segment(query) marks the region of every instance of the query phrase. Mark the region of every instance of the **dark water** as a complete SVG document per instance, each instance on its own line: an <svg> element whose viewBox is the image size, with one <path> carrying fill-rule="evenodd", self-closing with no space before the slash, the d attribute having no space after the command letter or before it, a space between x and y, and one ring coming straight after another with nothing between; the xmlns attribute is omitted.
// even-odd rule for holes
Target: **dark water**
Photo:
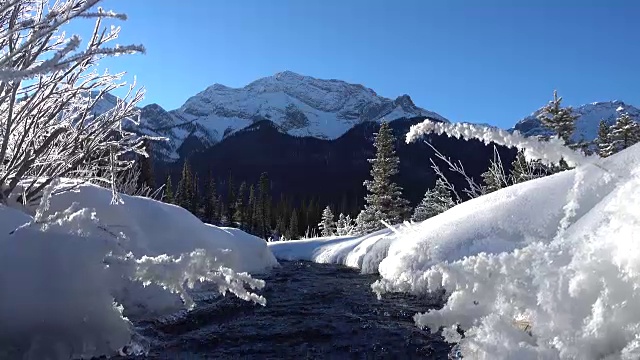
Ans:
<svg viewBox="0 0 640 360"><path fill-rule="evenodd" d="M281 262L282 267L260 277L266 281L266 287L259 292L267 298L267 306L263 307L229 296L207 301L184 317L138 324L141 333L149 342L150 350L147 358L172 359L446 359L450 348L441 338L415 326L411 317L416 313L438 306L437 301L405 295L388 295L379 301L369 287L378 277L371 275L362 275L358 271L340 266L305 262Z"/></svg>

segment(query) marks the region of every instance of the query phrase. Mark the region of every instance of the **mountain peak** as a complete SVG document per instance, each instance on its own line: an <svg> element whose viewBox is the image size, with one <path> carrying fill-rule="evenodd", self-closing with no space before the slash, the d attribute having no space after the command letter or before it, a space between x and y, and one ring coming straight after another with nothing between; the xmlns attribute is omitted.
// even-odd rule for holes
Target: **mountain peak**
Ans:
<svg viewBox="0 0 640 360"><path fill-rule="evenodd" d="M296 73L292 71L283 71L256 80L241 88L233 88L220 84L214 84L190 98L178 109L163 113L153 108L145 110L145 125L150 129L156 128L165 129L164 134L172 140L175 154L185 139L192 136L201 137L202 143L214 143L235 132L261 121L268 120L274 123L279 130L295 136L307 136L325 139L336 139L357 124L370 121L390 121L402 118L427 117L442 121L448 121L438 114L416 106L409 95L404 94L399 96L394 100L380 96L373 90L362 85L333 79L320 79Z"/></svg>

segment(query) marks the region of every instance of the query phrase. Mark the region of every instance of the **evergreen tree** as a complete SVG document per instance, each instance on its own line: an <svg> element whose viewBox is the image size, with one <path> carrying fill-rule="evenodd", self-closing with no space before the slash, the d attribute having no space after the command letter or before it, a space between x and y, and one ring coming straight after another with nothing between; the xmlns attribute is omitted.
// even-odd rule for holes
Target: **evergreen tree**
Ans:
<svg viewBox="0 0 640 360"><path fill-rule="evenodd" d="M354 223L350 216L343 213L340 213L336 226L336 232L338 236L343 236L352 235L353 233L354 227Z"/></svg>
<svg viewBox="0 0 640 360"><path fill-rule="evenodd" d="M598 148L597 152L599 156L604 158L609 156L614 153L614 145L611 138L611 130L604 120L600 120L597 137L595 141Z"/></svg>
<svg viewBox="0 0 640 360"><path fill-rule="evenodd" d="M219 196L218 199L218 213L220 217L219 221L219 225L227 227L231 225L230 224L231 219L229 219L228 214L228 209L226 205L221 196Z"/></svg>
<svg viewBox="0 0 640 360"><path fill-rule="evenodd" d="M615 124L611 127L611 138L614 150L616 152L623 150L639 142L640 142L640 125L633 120L627 113L622 113L617 119Z"/></svg>
<svg viewBox="0 0 640 360"><path fill-rule="evenodd" d="M227 183L227 199L226 199L228 207L226 210L227 217L231 223L234 219L235 211L236 196L234 180L231 172L230 171Z"/></svg>
<svg viewBox="0 0 640 360"><path fill-rule="evenodd" d="M567 169L562 166L563 162L566 167L566 163L562 160L560 166L556 165L551 167L546 167L538 160L528 161L524 155L523 150L519 150L514 160L511 165L511 170L509 179L512 184L517 184L537 178L543 177L550 173L558 172Z"/></svg>
<svg viewBox="0 0 640 360"><path fill-rule="evenodd" d="M494 146L494 158L490 163L489 167L487 171L481 174L487 192L492 192L503 188L508 186L507 180L502 163L498 152Z"/></svg>
<svg viewBox="0 0 640 360"><path fill-rule="evenodd" d="M259 182L260 188L258 203L258 208L259 234L267 241L271 230L271 219L270 214L271 210L270 187L270 182L266 172L261 174Z"/></svg>
<svg viewBox="0 0 640 360"><path fill-rule="evenodd" d="M336 225L334 217L329 205L322 211L322 219L318 226L320 231L320 235L324 237L334 236L336 231Z"/></svg>
<svg viewBox="0 0 640 360"><path fill-rule="evenodd" d="M255 186L252 184L249 189L249 197L247 207L247 229L251 234L256 234L257 225L256 216L256 210L257 202L255 190Z"/></svg>
<svg viewBox="0 0 640 360"><path fill-rule="evenodd" d="M215 225L219 224L220 218L218 214L219 209L217 191L217 187L216 183L215 178L211 177L207 189L206 194L206 198L204 206L204 215L205 221Z"/></svg>
<svg viewBox="0 0 640 360"><path fill-rule="evenodd" d="M246 191L247 186L246 182L242 182L237 194L236 198L236 202L234 207L235 211L234 216L234 220L238 225L239 229L246 229L246 218L247 216L245 202Z"/></svg>
<svg viewBox="0 0 640 360"><path fill-rule="evenodd" d="M172 176L168 175L167 178L165 185L164 196L164 202L170 204L174 203L175 199L174 198L172 186L171 177Z"/></svg>
<svg viewBox="0 0 640 360"><path fill-rule="evenodd" d="M176 204L181 207L188 210L192 209L191 203L193 198L193 189L192 176L191 169L188 162L184 161L183 167L180 180L178 186L176 197Z"/></svg>
<svg viewBox="0 0 640 360"><path fill-rule="evenodd" d="M287 233L287 238L291 240L296 239L298 239L300 235L299 234L298 213L296 209L293 209L291 214L290 221Z"/></svg>
<svg viewBox="0 0 640 360"><path fill-rule="evenodd" d="M438 179L434 188L427 191L422 201L416 208L411 220L417 222L425 220L441 213L449 209L455 205L450 193L442 179Z"/></svg>
<svg viewBox="0 0 640 360"><path fill-rule="evenodd" d="M391 177L398 173L399 158L395 154L395 139L388 124L389 123L383 122L380 127L379 131L376 135L374 146L376 147L376 157L368 160L372 165L371 175L374 180L366 180L364 183L369 193L365 198L365 211L367 214L360 219L370 221L363 229L372 230L382 229L385 225L380 221L385 221L391 225L399 223L408 218L410 210L408 205L408 201L402 197L402 188L392 181Z"/></svg>
<svg viewBox="0 0 640 360"><path fill-rule="evenodd" d="M575 122L577 118L573 113L572 107L565 108L561 107L562 97L557 97L557 91L554 90L554 99L541 109L538 118L545 127L553 131L568 144L575 129Z"/></svg>
<svg viewBox="0 0 640 360"><path fill-rule="evenodd" d="M278 216L276 225L276 229L279 234L287 234L290 219L288 219L286 214L282 211Z"/></svg>
<svg viewBox="0 0 640 360"><path fill-rule="evenodd" d="M354 230L354 235L364 235L375 231L380 229L379 222L376 218L374 213L370 210L365 209L360 211L355 220L356 224Z"/></svg>
<svg viewBox="0 0 640 360"><path fill-rule="evenodd" d="M190 203L190 207L189 209L191 213L199 217L201 217L200 210L199 206L200 207L199 186L198 188L199 179L197 174L193 174L192 187L192 195Z"/></svg>

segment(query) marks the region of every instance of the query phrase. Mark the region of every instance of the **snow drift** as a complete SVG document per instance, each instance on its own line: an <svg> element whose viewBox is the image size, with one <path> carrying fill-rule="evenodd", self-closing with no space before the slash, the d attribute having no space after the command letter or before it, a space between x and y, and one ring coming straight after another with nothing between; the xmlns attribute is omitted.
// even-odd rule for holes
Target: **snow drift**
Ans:
<svg viewBox="0 0 640 360"><path fill-rule="evenodd" d="M463 356L474 359L635 359L640 358L640 287L640 176L640 144L606 159L593 160L572 170L520 184L468 201L422 223L400 226L377 235L380 246L369 244L364 250L365 238L320 240L312 250L309 241L269 245L277 257L284 253L309 257L314 260L327 259L371 271L372 264L355 259L380 259L376 267L382 278L372 286L377 293L406 292L425 294L441 289L446 289L446 303L443 308L415 315L416 324L435 330L444 328L443 333L448 340L460 343ZM523 321L530 325L530 334L521 330L517 323ZM458 326L466 331L463 340L454 329ZM328 258L332 251L341 255Z"/></svg>
<svg viewBox="0 0 640 360"><path fill-rule="evenodd" d="M267 300L246 289L264 287L264 282L252 278L247 272L258 273L278 264L263 240L242 232L204 224L184 209L145 198L122 195L125 204L110 204L111 191L96 186L82 185L75 190L51 196L48 211L41 214L33 209L25 209L36 216L0 205L0 323L0 357L44 359L88 357L113 353L131 341L132 329L127 317L153 316L174 312L193 304L188 288L203 282L213 283L220 293L230 292L242 298L263 304ZM58 190L72 184L66 181Z"/></svg>

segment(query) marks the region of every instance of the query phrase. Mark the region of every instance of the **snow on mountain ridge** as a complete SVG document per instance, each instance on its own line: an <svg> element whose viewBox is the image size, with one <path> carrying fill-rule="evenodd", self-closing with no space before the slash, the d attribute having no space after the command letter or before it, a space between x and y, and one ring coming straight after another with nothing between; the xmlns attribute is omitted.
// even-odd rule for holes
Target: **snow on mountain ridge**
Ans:
<svg viewBox="0 0 640 360"><path fill-rule="evenodd" d="M156 110L142 114L145 129L162 127L164 134L158 134L170 138L170 145L162 151L167 158L176 158L178 149L187 137L195 136L205 143L214 143L221 140L226 136L261 120L271 120L282 130L293 136L310 136L325 139L336 139L356 124L367 121L393 120L405 117L423 116L442 121L448 121L439 114L417 107L408 95L401 95L394 100L379 96L371 89L359 84L352 84L339 80L325 80L299 74L289 71L284 71L256 80L241 88L233 88L219 84L215 84L191 97L178 109L163 113ZM170 122L167 115L171 118L175 127L180 127L187 132L171 133L167 127Z"/></svg>
<svg viewBox="0 0 640 360"><path fill-rule="evenodd" d="M618 100L613 101L595 102L579 106L573 108L573 113L578 117L576 121L576 129L572 136L572 140L577 141L583 140L588 141L594 140L597 136L598 129L600 120L604 120L609 125L613 124L620 113L627 112L634 121L640 122L640 109ZM511 130L518 130L526 136L547 135L552 134L549 130L543 127L537 116L541 110L537 110L529 116L519 121Z"/></svg>

